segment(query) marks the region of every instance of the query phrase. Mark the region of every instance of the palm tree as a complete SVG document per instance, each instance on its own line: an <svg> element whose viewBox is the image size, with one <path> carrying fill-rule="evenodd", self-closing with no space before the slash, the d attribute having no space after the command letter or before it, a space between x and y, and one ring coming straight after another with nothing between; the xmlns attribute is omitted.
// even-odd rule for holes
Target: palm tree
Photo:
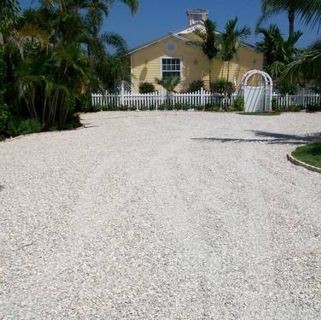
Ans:
<svg viewBox="0 0 321 320"><path fill-rule="evenodd" d="M263 61L264 68L274 79L278 78L281 72L285 69L286 65L292 62L297 54L298 54L298 50L295 45L299 39L302 35L302 32L298 31L296 32L286 40L284 39L278 26L274 25L270 25L268 29L263 28L259 28L258 32L262 34L264 37L263 41L257 43L257 47L264 55L264 63Z"/></svg>
<svg viewBox="0 0 321 320"><path fill-rule="evenodd" d="M16 22L18 14L20 10L20 8L19 3L15 0L2 0L2 2L0 6L0 18L1 16L0 25L0 45L3 44L3 34L6 34L13 26Z"/></svg>
<svg viewBox="0 0 321 320"><path fill-rule="evenodd" d="M200 41L190 41L190 43L201 47L204 54L208 57L209 63L209 87L211 86L212 80L212 70L213 60L218 54L220 49L219 48L219 37L217 32L216 31L216 23L212 21L208 19L204 21L204 30L198 29L197 29L193 32L202 40Z"/></svg>
<svg viewBox="0 0 321 320"><path fill-rule="evenodd" d="M298 16L304 23L313 25L314 26L321 23L321 0L261 0L261 10L262 14L257 24L257 28L259 28L262 22L268 18L276 14L286 12L288 16L289 28L289 37L293 37L295 32L295 21Z"/></svg>
<svg viewBox="0 0 321 320"><path fill-rule="evenodd" d="M319 40L314 43L300 55L298 56L296 60L289 64L283 74L284 79L291 78L295 79L299 81L303 79L316 82L319 87L321 86L321 41Z"/></svg>
<svg viewBox="0 0 321 320"><path fill-rule="evenodd" d="M28 116L41 122L43 129L47 129L53 126L63 128L66 123L67 118L71 117L80 104L84 105L88 101L88 97L93 89L102 90L101 81L107 77L115 79L122 76L120 72L127 73L127 65L124 61L124 53L126 49L126 42L118 34L101 32L103 19L109 12L110 7L116 0L39 0L40 6L36 9L26 10L22 15L18 17L18 0L1 0L0 12L1 16L0 27L0 35L5 34L5 44L0 46L0 105L0 134L4 131L8 115L19 118ZM130 8L132 13L136 12L138 5L138 0L117 0ZM109 54L108 46L116 47L116 55ZM3 102L10 106L7 109ZM2 93L6 94L2 100Z"/></svg>
<svg viewBox="0 0 321 320"><path fill-rule="evenodd" d="M247 38L251 33L250 29L246 26L239 29L237 27L238 18L236 17L226 23L224 31L221 36L221 56L223 61L227 63L227 81L229 81L230 62L238 51L241 41Z"/></svg>

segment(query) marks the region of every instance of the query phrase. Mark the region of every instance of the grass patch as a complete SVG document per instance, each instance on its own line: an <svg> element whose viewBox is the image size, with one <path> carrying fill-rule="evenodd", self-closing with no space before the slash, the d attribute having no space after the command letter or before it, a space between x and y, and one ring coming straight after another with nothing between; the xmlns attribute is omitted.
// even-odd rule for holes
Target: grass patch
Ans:
<svg viewBox="0 0 321 320"><path fill-rule="evenodd" d="M281 114L281 112L240 112L237 114L241 115L258 116L276 116Z"/></svg>
<svg viewBox="0 0 321 320"><path fill-rule="evenodd" d="M297 149L292 152L292 156L293 156L297 159L308 164L316 167L321 168L321 140L297 148Z"/></svg>

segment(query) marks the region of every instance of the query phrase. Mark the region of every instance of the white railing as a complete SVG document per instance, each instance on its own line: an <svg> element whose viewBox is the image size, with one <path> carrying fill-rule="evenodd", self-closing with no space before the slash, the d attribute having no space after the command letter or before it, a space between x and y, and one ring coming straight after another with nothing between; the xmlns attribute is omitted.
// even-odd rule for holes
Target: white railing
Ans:
<svg viewBox="0 0 321 320"><path fill-rule="evenodd" d="M298 105L305 107L310 104L321 104L321 95L312 93L306 93L302 92L304 93L293 95L287 95L289 94L283 95L277 94L273 94L273 98L275 99L277 106L281 107L288 108L289 106Z"/></svg>
<svg viewBox="0 0 321 320"><path fill-rule="evenodd" d="M139 110L144 109L157 109L163 105L175 105L202 106L209 104L220 106L222 108L227 105L232 105L235 99L238 95L234 94L230 97L224 97L224 95L209 92L203 89L196 92L184 93L167 93L164 91L142 94L138 93L133 93L123 90L119 93L92 94L92 106L103 106L126 107L129 109L135 109ZM289 106L298 105L305 107L309 104L321 104L321 95L308 92L304 92L296 95L289 95L273 94L274 103L279 107L288 108Z"/></svg>
<svg viewBox="0 0 321 320"><path fill-rule="evenodd" d="M126 106L129 108L136 108L137 110L145 108L157 108L164 104L169 105L176 105L178 104L192 106L204 106L208 104L215 104L221 106L232 104L238 94L234 94L230 97L224 97L224 95L215 93L208 92L203 89L196 92L186 93L167 93L164 91L143 94L137 93L133 93L122 90L119 94L112 94L108 93L104 94L92 94L92 105L95 106L117 106L115 107Z"/></svg>

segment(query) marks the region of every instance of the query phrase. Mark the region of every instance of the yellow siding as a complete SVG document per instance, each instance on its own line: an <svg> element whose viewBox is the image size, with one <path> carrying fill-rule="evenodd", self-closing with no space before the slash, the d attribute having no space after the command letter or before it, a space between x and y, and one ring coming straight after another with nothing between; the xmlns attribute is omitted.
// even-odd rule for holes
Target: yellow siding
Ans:
<svg viewBox="0 0 321 320"><path fill-rule="evenodd" d="M241 46L238 51L235 57L229 63L221 61L220 68L215 70L215 64L212 72L216 73L215 74L214 78L222 78L227 79L229 73L229 81L236 82L238 86L241 82L243 75L248 71L253 69L257 69L262 70L263 62L263 55L250 48L243 46Z"/></svg>
<svg viewBox="0 0 321 320"><path fill-rule="evenodd" d="M150 45L131 54L131 64L132 82L134 86L134 90L137 91L140 83L145 82L152 82L158 90L162 88L157 83L157 79L161 79L161 57L167 57L180 58L183 64L182 73L182 83L175 89L178 91L186 90L191 82L195 80L203 80L208 86L209 78L208 72L209 68L209 61L200 48L190 45L185 42L173 37L168 37L160 42ZM230 63L230 68L229 77L230 81L235 81L239 83L244 73L249 70L254 68L261 69L262 67L263 56L252 49L242 46L239 51L238 56L233 59ZM214 59L212 66L212 81L227 77L227 63L223 63L220 59ZM166 51L166 44L171 43L176 45L176 49L173 53Z"/></svg>

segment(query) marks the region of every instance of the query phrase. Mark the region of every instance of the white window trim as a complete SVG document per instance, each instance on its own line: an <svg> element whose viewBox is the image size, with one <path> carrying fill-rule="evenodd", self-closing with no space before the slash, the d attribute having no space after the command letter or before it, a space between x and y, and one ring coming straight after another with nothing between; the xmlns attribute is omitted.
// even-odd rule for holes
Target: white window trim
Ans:
<svg viewBox="0 0 321 320"><path fill-rule="evenodd" d="M163 55L165 56L160 57L160 79L163 80L163 68L162 70L163 59L179 59L180 61L180 81L184 80L183 79L183 70L184 66L182 57L177 57L169 56Z"/></svg>

